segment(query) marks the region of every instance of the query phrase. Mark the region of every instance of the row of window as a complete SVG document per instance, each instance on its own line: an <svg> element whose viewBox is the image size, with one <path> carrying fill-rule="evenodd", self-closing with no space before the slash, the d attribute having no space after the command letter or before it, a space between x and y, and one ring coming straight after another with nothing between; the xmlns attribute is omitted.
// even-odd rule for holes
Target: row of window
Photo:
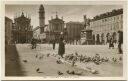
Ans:
<svg viewBox="0 0 128 81"><path fill-rule="evenodd" d="M110 31L108 32L113 31L117 31L122 29L115 29L112 27L110 27L110 29L99 30L95 30L92 32L96 33L95 32L101 33L103 32L107 32Z"/></svg>
<svg viewBox="0 0 128 81"><path fill-rule="evenodd" d="M103 25L114 24L119 23L123 23L123 20L119 21L113 22L109 21L111 22L102 23L98 23L100 22L93 24L95 23L89 25L92 26L96 26Z"/></svg>
<svg viewBox="0 0 128 81"><path fill-rule="evenodd" d="M117 15L119 16L115 16L106 18L99 20L92 22L94 21L90 22L90 25L94 25L106 23L117 22L119 22L123 20L123 15Z"/></svg>
<svg viewBox="0 0 128 81"><path fill-rule="evenodd" d="M123 27L123 23L112 23L114 24L109 24L96 26L90 26L91 29L96 29L100 27L102 29L107 28L111 26L112 26L114 27L119 26Z"/></svg>

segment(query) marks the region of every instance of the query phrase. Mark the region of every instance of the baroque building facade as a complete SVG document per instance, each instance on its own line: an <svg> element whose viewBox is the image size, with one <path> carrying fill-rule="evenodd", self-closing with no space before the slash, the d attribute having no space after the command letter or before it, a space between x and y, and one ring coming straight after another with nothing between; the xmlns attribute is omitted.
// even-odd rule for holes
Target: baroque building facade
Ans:
<svg viewBox="0 0 128 81"><path fill-rule="evenodd" d="M64 35L64 25L65 25L62 17L62 19L59 18L57 14L56 13L56 17L53 19L52 17L51 20L49 20L48 30L50 30L46 32L47 36L46 34L47 38L46 40L50 41L48 42L53 42L51 41L56 40L56 42L58 42L60 37L63 37Z"/></svg>
<svg viewBox="0 0 128 81"><path fill-rule="evenodd" d="M96 16L90 21L90 25L87 29L93 30L92 31L92 37L94 43L95 41L95 44L105 44L109 42L111 37L113 38L114 43L117 43L119 38L119 34L122 34L119 32L123 32L123 9L119 9L117 10L112 10L112 12L108 12L103 14L98 15L100 16Z"/></svg>
<svg viewBox="0 0 128 81"><path fill-rule="evenodd" d="M13 20L9 19L11 18L5 17L5 44L10 44L12 41L12 28Z"/></svg>
<svg viewBox="0 0 128 81"><path fill-rule="evenodd" d="M31 19L26 17L25 16L23 12L22 13L20 17L18 17L14 18L13 29L12 27L13 41L15 43L30 43L31 40L33 36L33 31L32 30L33 28L30 23L31 23Z"/></svg>

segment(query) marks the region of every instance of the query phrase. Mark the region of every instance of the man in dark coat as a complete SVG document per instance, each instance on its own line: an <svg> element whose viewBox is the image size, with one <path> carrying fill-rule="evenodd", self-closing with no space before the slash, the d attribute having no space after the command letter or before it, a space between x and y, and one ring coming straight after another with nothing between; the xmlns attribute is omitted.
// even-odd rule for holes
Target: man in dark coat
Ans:
<svg viewBox="0 0 128 81"><path fill-rule="evenodd" d="M109 49L112 47L114 50L114 42L112 37L111 36L109 43Z"/></svg>
<svg viewBox="0 0 128 81"><path fill-rule="evenodd" d="M31 42L32 46L32 49L36 48L36 39L32 38Z"/></svg>
<svg viewBox="0 0 128 81"><path fill-rule="evenodd" d="M53 40L53 50L55 50L55 44L56 44L55 40Z"/></svg>
<svg viewBox="0 0 128 81"><path fill-rule="evenodd" d="M58 55L60 55L63 59L63 56L65 52L65 43L63 42L63 38L60 38L59 44Z"/></svg>
<svg viewBox="0 0 128 81"><path fill-rule="evenodd" d="M119 32L119 36L118 45L118 49L120 55L121 53L122 55L123 51L121 47L122 43L123 45L123 32L119 31L118 34Z"/></svg>

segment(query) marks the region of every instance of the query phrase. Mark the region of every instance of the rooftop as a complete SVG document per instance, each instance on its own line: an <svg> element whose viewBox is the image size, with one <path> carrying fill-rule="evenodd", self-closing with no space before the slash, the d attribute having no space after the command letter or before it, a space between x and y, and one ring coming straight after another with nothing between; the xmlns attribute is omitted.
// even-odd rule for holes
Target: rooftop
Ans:
<svg viewBox="0 0 128 81"><path fill-rule="evenodd" d="M123 9L116 9L118 10L115 9L110 12L108 12L98 15L97 15L94 17L93 18L91 21L94 21L102 19L109 17L115 16L118 15L123 14Z"/></svg>

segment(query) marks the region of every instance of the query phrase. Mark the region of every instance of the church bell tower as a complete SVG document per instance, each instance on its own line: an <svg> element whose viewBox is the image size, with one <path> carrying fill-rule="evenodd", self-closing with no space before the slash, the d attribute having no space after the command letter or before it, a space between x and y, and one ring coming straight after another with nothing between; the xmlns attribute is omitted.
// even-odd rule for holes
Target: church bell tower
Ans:
<svg viewBox="0 0 128 81"><path fill-rule="evenodd" d="M45 15L44 6L42 5L40 5L39 10L39 21L40 31L41 35L44 31L45 23Z"/></svg>

